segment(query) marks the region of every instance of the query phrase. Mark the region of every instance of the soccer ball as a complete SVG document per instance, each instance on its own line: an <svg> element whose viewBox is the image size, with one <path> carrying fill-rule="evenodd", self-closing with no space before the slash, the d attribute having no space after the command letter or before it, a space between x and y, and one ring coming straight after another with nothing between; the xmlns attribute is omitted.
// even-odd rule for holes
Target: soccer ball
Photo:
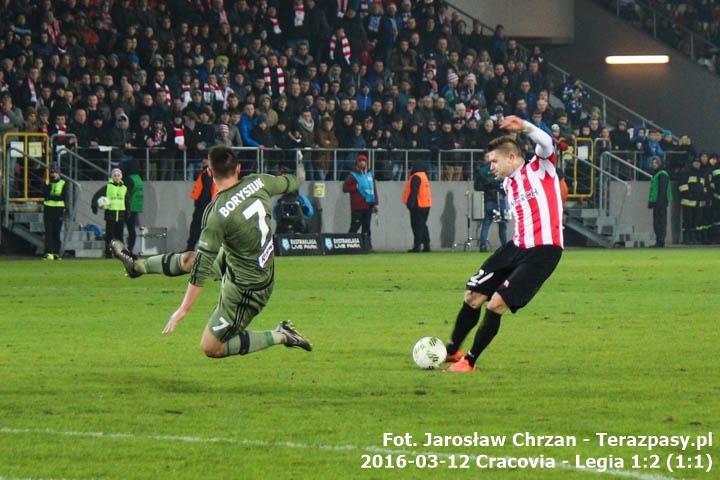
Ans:
<svg viewBox="0 0 720 480"><path fill-rule="evenodd" d="M109 198L105 196L102 196L98 198L97 203L98 208L102 209L106 209L109 206L110 202Z"/></svg>
<svg viewBox="0 0 720 480"><path fill-rule="evenodd" d="M447 354L446 348L442 340L437 337L424 337L418 340L413 349L413 361L422 369L434 369L439 367L439 365L445 361Z"/></svg>

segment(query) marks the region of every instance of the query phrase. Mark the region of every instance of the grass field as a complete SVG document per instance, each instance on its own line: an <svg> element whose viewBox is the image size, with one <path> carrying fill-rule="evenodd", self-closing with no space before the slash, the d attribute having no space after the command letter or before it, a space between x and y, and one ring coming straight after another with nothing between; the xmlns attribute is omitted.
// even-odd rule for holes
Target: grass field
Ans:
<svg viewBox="0 0 720 480"><path fill-rule="evenodd" d="M464 283L485 257L485 253L379 254L358 257L278 258L275 291L268 307L252 324L253 329L273 329L280 319L289 318L315 343L312 353L276 347L253 355L219 360L205 359L198 348L200 334L217 295L217 283L206 288L192 312L170 337L159 335L167 319L182 299L186 279L148 276L130 281L112 260L47 262L0 260L0 479L111 478L245 479L266 478L540 478L720 478L717 434L720 429L720 301L717 284L720 274L720 253L710 249L621 251L569 250L534 302L515 315L506 314L498 337L481 359L479 371L468 376L416 369L411 359L412 344L423 335L448 336L461 301ZM715 465L709 474L694 469L667 471L667 455L682 453L679 448L599 447L594 433L702 436L713 431L714 448L701 450L703 469L711 458ZM516 432L577 436L577 447L423 447L424 431L442 435L512 435ZM543 457L570 461L554 469L478 470L475 454L509 457ZM417 452L438 454L438 468L362 469L363 455L390 455L395 465L402 454L413 460ZM599 474L575 468L575 455L624 459L624 466ZM412 434L417 447L383 446L383 433ZM449 468L452 454L469 454L468 469ZM452 459L460 467L464 457ZM685 455L698 455L693 447Z"/></svg>

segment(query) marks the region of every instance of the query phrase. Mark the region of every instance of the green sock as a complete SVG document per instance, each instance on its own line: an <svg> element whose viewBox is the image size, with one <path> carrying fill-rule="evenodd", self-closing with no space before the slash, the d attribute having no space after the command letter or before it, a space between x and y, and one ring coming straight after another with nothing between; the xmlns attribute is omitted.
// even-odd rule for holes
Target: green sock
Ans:
<svg viewBox="0 0 720 480"><path fill-rule="evenodd" d="M281 337L277 336L271 331L256 332L250 331L244 331L229 340L225 345L225 352L226 356L235 355L244 355L268 348L277 344L282 343Z"/></svg>
<svg viewBox="0 0 720 480"><path fill-rule="evenodd" d="M154 274L163 274L167 276L179 276L187 273L181 269L181 253L167 253L167 254L151 256L141 261L136 262L136 268L143 273Z"/></svg>

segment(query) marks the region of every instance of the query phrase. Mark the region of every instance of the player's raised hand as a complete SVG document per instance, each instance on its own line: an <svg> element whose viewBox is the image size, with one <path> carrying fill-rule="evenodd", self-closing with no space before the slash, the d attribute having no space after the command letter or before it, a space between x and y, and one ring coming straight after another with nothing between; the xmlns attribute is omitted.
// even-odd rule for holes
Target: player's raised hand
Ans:
<svg viewBox="0 0 720 480"><path fill-rule="evenodd" d="M187 313L187 311L181 308L174 312L168 321L162 332L163 335L169 334L174 330L177 325L184 317Z"/></svg>
<svg viewBox="0 0 720 480"><path fill-rule="evenodd" d="M512 115L504 118L503 122L501 123L500 128L512 132L516 132L520 131L524 129L524 124L522 119L517 116Z"/></svg>

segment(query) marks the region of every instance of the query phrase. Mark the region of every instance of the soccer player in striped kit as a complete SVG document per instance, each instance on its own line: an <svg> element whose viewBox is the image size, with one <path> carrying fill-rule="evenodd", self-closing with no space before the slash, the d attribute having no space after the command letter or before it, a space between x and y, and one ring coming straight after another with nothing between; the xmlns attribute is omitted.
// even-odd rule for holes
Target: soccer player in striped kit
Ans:
<svg viewBox="0 0 720 480"><path fill-rule="evenodd" d="M508 208L512 209L515 221L515 233L513 239L498 249L483 263L478 272L467 281L464 301L456 320L452 334L447 346L447 362L453 363L445 370L449 372L473 372L478 357L491 342L499 330L501 317L508 310L514 312L528 304L559 263L563 249L561 192L555 166L556 158L551 137L541 129L514 115L505 118L500 128L510 132L525 132L536 145L534 158L525 163L521 149L513 136L498 137L487 146L491 170L497 179L503 179L503 187L506 193ZM481 307L486 304L485 318L477 331L472 346L465 355L460 349L462 342L479 321Z"/></svg>

